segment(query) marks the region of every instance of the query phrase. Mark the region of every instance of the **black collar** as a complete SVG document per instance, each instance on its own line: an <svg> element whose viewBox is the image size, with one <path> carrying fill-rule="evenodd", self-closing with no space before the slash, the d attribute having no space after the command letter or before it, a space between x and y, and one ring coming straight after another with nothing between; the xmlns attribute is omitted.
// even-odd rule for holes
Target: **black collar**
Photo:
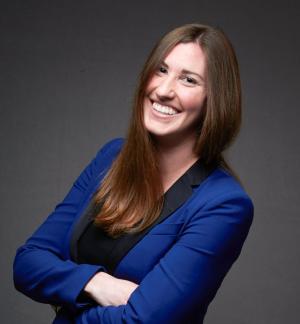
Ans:
<svg viewBox="0 0 300 324"><path fill-rule="evenodd" d="M154 223L143 231L135 234L127 234L118 238L119 242L118 243L110 255L110 266L108 268L109 273L113 274L114 271L121 260L133 247L136 244L156 225L164 220L183 204L193 193L193 188L200 185L207 176L217 167L213 164L209 166L204 165L200 159L199 159L170 187L164 195L164 202L161 214ZM93 221L94 207L92 200L87 208L75 225L71 238L70 247L71 258L76 262L78 262L77 244L80 237L89 224Z"/></svg>

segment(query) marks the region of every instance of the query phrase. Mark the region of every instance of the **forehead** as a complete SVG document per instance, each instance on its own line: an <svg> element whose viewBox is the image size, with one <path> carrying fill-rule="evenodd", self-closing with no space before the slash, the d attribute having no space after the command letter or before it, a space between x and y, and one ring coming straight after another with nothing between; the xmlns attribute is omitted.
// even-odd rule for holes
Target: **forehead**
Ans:
<svg viewBox="0 0 300 324"><path fill-rule="evenodd" d="M204 53L200 46L196 43L179 43L165 56L164 61L171 68L178 70L188 70L192 72L201 73L205 72L206 62L206 58Z"/></svg>

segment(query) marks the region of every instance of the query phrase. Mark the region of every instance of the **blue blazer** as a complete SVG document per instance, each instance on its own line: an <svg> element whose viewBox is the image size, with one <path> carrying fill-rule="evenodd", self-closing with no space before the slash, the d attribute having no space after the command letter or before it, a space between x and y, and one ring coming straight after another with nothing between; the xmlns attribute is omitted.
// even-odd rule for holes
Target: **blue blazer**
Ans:
<svg viewBox="0 0 300 324"><path fill-rule="evenodd" d="M220 167L206 168L198 161L181 177L172 186L165 194L165 200L162 212L158 220L148 229L135 235L126 235L111 254L111 263L109 267L96 264L81 264L76 262L78 238L89 222L89 206L93 195L121 149L125 140L118 138L107 142L80 175L64 199L25 243L17 251L14 263L14 281L16 289L38 302L62 306L53 323L119 323L138 323L151 324L170 323L175 324L202 323L209 304L215 295L224 277L240 253L252 222L253 214L253 206L252 201L237 181ZM105 271L116 277L132 281L139 285L131 295L126 305L114 306L100 306L91 301L79 298L80 292L92 276L99 271Z"/></svg>

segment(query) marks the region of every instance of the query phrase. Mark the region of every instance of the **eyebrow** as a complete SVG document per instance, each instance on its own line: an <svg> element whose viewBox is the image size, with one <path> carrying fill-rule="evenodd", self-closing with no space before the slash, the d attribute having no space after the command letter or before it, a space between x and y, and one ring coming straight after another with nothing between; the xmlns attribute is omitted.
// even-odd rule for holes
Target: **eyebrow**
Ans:
<svg viewBox="0 0 300 324"><path fill-rule="evenodd" d="M183 68L182 73L188 74L192 74L198 76L204 83L204 80L205 82L204 77L197 73L193 72L189 70L184 69ZM166 64L165 60L164 62L163 60L161 64L167 67L168 68L170 67Z"/></svg>

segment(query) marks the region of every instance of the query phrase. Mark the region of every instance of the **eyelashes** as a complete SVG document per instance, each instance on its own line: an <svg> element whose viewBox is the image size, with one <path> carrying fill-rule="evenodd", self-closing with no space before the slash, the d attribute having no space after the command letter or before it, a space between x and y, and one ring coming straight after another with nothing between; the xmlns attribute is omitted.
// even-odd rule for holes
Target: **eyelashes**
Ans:
<svg viewBox="0 0 300 324"><path fill-rule="evenodd" d="M185 77L186 81L191 84L198 84L198 82L194 79L190 77L186 76Z"/></svg>
<svg viewBox="0 0 300 324"><path fill-rule="evenodd" d="M182 80L184 80L185 83L191 85L196 85L198 84L197 80L187 75L183 74L184 75L181 75L179 79ZM167 74L168 72L167 68L161 65L157 68L156 73L156 74L161 75Z"/></svg>
<svg viewBox="0 0 300 324"><path fill-rule="evenodd" d="M158 71L162 73L166 73L167 71L167 69L165 67L161 66L159 66Z"/></svg>

